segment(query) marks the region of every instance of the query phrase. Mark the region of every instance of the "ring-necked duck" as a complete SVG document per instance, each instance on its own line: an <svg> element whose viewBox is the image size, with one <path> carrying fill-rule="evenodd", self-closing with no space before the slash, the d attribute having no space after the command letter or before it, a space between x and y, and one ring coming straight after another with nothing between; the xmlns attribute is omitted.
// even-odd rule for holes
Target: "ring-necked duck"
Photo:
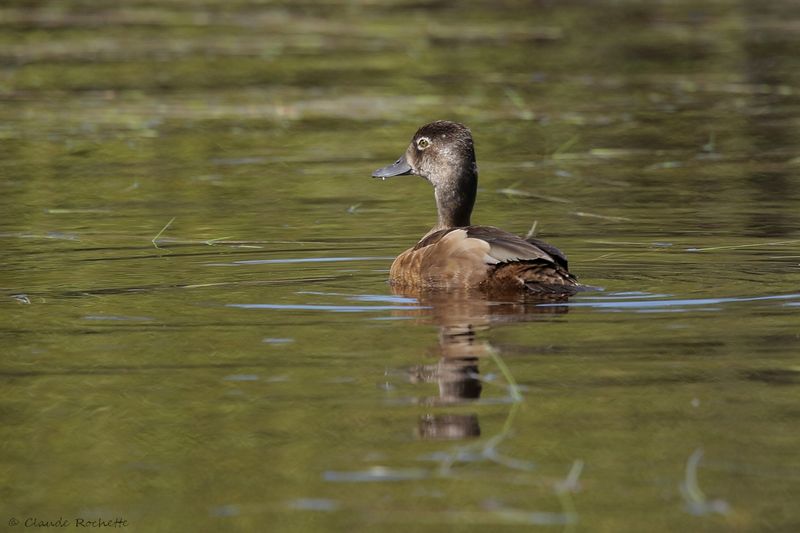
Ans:
<svg viewBox="0 0 800 533"><path fill-rule="evenodd" d="M491 226L471 226L470 217L476 197L478 173L470 130L462 124L448 121L436 121L421 127L416 133L405 153L395 163L375 171L372 177L381 178L412 174L423 177L433 185L438 214L438 223L412 248L399 255L391 265L390 280L393 285L414 288L477 288L487 290L522 290L540 293L572 293L580 286L575 277L569 273L566 256L555 247L537 239L526 239Z"/></svg>

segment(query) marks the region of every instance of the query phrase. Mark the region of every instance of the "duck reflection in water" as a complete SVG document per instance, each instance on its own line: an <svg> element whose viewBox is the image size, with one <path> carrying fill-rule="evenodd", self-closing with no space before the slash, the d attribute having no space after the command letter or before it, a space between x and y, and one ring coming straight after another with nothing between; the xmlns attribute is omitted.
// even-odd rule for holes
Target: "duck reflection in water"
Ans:
<svg viewBox="0 0 800 533"><path fill-rule="evenodd" d="M484 389L479 366L481 359L487 359L502 351L481 336L481 332L488 332L493 324L541 320L555 315L567 313L569 308L565 305L536 305L545 302L550 304L567 301L566 295L552 296L545 299L540 296L520 295L490 298L485 293L474 291L456 291L411 290L392 287L395 295L416 299L425 308L401 313L405 316L413 316L425 323L433 323L439 326L438 342L432 351L439 360L434 364L420 365L409 369L410 383L435 383L438 387L438 396L425 398L422 403L433 409L419 418L416 434L423 439L461 439L480 436L481 431L477 413L466 414L439 412L445 408L479 400Z"/></svg>

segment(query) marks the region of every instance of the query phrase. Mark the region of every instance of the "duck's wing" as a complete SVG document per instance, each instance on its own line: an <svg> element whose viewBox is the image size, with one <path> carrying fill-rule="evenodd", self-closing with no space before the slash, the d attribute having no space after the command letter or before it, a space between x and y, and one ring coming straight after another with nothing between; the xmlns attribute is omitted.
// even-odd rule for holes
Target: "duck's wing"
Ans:
<svg viewBox="0 0 800 533"><path fill-rule="evenodd" d="M495 227L487 226L471 226L465 228L468 238L479 239L488 243L489 247L488 255L493 258L499 263L518 261L525 261L540 260L560 265L560 259L559 255L563 255L554 247L540 241L531 242L518 236ZM553 251L558 252L554 256Z"/></svg>
<svg viewBox="0 0 800 533"><path fill-rule="evenodd" d="M567 268L567 260L563 253L555 247L537 239L526 239L492 226L470 226L461 228L450 228L437 231L425 236L412 250L419 250L438 243L447 235L453 232L463 232L463 238L470 239L476 239L487 244L482 246L486 253L486 262L492 264L517 261L543 260Z"/></svg>
<svg viewBox="0 0 800 533"><path fill-rule="evenodd" d="M568 270L568 260L565 254L560 250L554 246L541 240L534 238L526 238L525 240L529 243L539 248L549 254L557 264L566 270Z"/></svg>
<svg viewBox="0 0 800 533"><path fill-rule="evenodd" d="M487 256L497 261L491 275L486 279L487 288L505 289L519 282L531 291L540 294L561 294L574 291L574 287L579 285L577 279L569 272L567 259L562 252L552 245L537 239L526 239L493 227L481 226L466 228L468 238L476 239L487 243L489 247Z"/></svg>

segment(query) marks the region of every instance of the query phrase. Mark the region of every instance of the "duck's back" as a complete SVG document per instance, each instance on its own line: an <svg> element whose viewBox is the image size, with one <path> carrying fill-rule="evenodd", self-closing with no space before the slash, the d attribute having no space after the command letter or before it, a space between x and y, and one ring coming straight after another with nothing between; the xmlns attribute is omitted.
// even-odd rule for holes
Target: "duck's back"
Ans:
<svg viewBox="0 0 800 533"><path fill-rule="evenodd" d="M522 289L537 292L572 292L579 283L569 272L566 257L556 248L546 243L533 239L528 240L491 226L467 226L436 231L426 236L413 248L402 253L392 264L390 278L393 284L402 286L440 288L478 288L490 290Z"/></svg>

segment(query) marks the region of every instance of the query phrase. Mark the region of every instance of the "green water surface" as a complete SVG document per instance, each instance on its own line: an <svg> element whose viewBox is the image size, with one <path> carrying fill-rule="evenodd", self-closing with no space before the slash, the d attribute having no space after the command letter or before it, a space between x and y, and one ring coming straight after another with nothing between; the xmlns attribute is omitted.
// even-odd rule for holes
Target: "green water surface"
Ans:
<svg viewBox="0 0 800 533"><path fill-rule="evenodd" d="M52 530L48 522L121 519L126 531L602 531L607 532L800 531L800 8L795 1L366 1L17 1L0 5L0 530ZM371 180L370 171L396 160L419 125L444 117L472 127L481 175L474 221L525 234L530 230L565 251L580 281L601 288L558 303L393 293L386 281L392 258L417 241L436 220L430 187L417 177Z"/></svg>

